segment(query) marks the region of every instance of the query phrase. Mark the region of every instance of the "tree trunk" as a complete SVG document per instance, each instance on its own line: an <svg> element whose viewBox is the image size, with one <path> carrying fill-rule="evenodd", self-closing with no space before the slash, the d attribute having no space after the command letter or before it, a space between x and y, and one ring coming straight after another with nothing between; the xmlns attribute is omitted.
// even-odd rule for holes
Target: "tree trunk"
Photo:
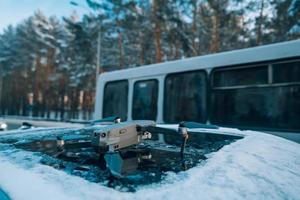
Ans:
<svg viewBox="0 0 300 200"><path fill-rule="evenodd" d="M180 44L179 40L176 40L175 43L175 59L180 59Z"/></svg>
<svg viewBox="0 0 300 200"><path fill-rule="evenodd" d="M60 79L60 92L59 96L60 100L60 119L63 120L64 120L65 110L64 98L65 96L65 78L63 73Z"/></svg>
<svg viewBox="0 0 300 200"><path fill-rule="evenodd" d="M118 37L119 54L119 67L120 69L124 68L124 62L123 47L123 40L121 32L119 32Z"/></svg>
<svg viewBox="0 0 300 200"><path fill-rule="evenodd" d="M45 76L44 85L43 104L43 117L45 114L48 119L50 116L50 102L53 97L53 91L51 90L49 77L53 74L54 69L55 55L55 49L53 48L49 48L47 54L47 64L45 70Z"/></svg>
<svg viewBox="0 0 300 200"><path fill-rule="evenodd" d="M219 14L217 10L214 10L214 14L215 13L212 17L212 35L210 47L210 51L211 53L215 53L219 51L220 49L220 18Z"/></svg>
<svg viewBox="0 0 300 200"><path fill-rule="evenodd" d="M162 62L162 58L161 41L161 28L159 20L157 17L157 10L158 12L157 5L157 0L153 0L153 9L152 9L154 21L155 26L154 29L155 46L156 57L156 61L157 63Z"/></svg>
<svg viewBox="0 0 300 200"><path fill-rule="evenodd" d="M140 64L141 66L145 64L145 60L144 56L145 52L143 45L140 45L141 50L140 51Z"/></svg>
<svg viewBox="0 0 300 200"><path fill-rule="evenodd" d="M261 0L260 11L259 19L258 22L257 33L256 44L259 45L262 43L262 28L263 18L264 6L264 2L265 4L264 0Z"/></svg>
<svg viewBox="0 0 300 200"><path fill-rule="evenodd" d="M196 52L197 47L196 40L197 24L196 26L197 20L197 11L198 7L197 4L197 0L193 0L192 2L193 6L192 4L193 8L193 15L192 30L192 39L193 55L196 56L197 56L197 50Z"/></svg>
<svg viewBox="0 0 300 200"><path fill-rule="evenodd" d="M41 66L40 59L41 59L39 55L37 54L35 70L34 75L35 75L34 84L33 102L33 116L38 116L39 108L39 101L40 85L40 75L41 77L40 70L40 64Z"/></svg>

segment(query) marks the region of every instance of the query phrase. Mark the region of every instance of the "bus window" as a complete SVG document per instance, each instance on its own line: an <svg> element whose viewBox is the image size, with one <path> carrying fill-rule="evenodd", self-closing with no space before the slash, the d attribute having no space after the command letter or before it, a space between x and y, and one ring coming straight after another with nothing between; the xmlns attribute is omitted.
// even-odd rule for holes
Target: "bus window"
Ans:
<svg viewBox="0 0 300 200"><path fill-rule="evenodd" d="M157 112L158 89L158 81L156 80L147 80L145 81L138 81L134 84L133 99L132 113L132 117L134 120L139 119L156 120Z"/></svg>
<svg viewBox="0 0 300 200"><path fill-rule="evenodd" d="M127 115L128 95L128 82L127 80L124 80L120 81L115 81L106 83L104 91L103 108L103 117L116 116L120 117L123 120L127 120Z"/></svg>
<svg viewBox="0 0 300 200"><path fill-rule="evenodd" d="M214 90L212 97L212 108L211 121L215 124L233 126L280 129L283 130L300 130L300 125L299 121L300 117L300 86L284 86L280 87L272 87L250 88L241 89L219 90Z"/></svg>
<svg viewBox="0 0 300 200"><path fill-rule="evenodd" d="M177 123L183 120L190 121L195 121L205 123L207 118L206 102L207 94L206 88L207 86L207 79L206 72L202 70L196 71L180 73L170 74L166 77L165 83L164 106L163 114L165 122L170 123Z"/></svg>
<svg viewBox="0 0 300 200"><path fill-rule="evenodd" d="M216 70L213 74L213 81L214 87L226 87L247 85L264 84L268 84L268 66L260 66L258 67L244 68L240 68L226 69Z"/></svg>
<svg viewBox="0 0 300 200"><path fill-rule="evenodd" d="M300 61L295 61L297 62L282 63L274 64L273 67L273 79L274 83L279 83L296 82L300 82Z"/></svg>

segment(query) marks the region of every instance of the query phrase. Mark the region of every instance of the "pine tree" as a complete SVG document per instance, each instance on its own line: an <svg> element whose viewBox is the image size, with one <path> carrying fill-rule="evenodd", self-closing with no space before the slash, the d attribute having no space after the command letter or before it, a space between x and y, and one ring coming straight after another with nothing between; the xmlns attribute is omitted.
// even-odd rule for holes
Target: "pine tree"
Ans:
<svg viewBox="0 0 300 200"><path fill-rule="evenodd" d="M272 38L272 42L277 42L284 41L292 39L296 39L300 37L300 1L295 0L291 0L281 1L275 0L270 3L273 5L274 9L274 16L271 21L271 28Z"/></svg>

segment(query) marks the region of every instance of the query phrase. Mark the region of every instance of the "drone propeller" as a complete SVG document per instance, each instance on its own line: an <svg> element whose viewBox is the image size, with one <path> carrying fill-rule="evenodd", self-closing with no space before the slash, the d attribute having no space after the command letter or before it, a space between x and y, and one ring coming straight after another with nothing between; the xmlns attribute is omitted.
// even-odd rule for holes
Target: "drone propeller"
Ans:
<svg viewBox="0 0 300 200"><path fill-rule="evenodd" d="M219 129L219 127L215 125L204 124L202 123L195 122L185 121L181 121L179 125L190 129L197 128L213 129Z"/></svg>
<svg viewBox="0 0 300 200"><path fill-rule="evenodd" d="M178 134L181 130L179 129L186 129L187 134L200 135L219 135L230 138L235 139L239 139L243 138L243 135L237 133L227 132L223 130L221 130L218 126L214 125L200 124L202 123L192 122L188 122L184 121L179 123L178 128L172 127L166 127L158 125L159 126L148 126L142 127L142 131L147 131L151 133L162 134Z"/></svg>
<svg viewBox="0 0 300 200"><path fill-rule="evenodd" d="M110 116L112 117L108 117L101 119L94 120L90 122L91 125L100 124L105 125L110 124L119 123L121 122L121 118L116 116Z"/></svg>

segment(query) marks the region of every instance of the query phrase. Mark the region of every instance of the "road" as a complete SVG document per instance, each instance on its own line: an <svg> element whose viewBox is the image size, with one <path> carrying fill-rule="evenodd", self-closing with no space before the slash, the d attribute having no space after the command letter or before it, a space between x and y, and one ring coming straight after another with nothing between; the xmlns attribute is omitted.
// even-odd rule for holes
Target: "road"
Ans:
<svg viewBox="0 0 300 200"><path fill-rule="evenodd" d="M40 127L72 127L77 128L84 127L84 125L83 124L75 123L60 122L52 121L42 121L19 119L1 118L0 121L5 122L8 126L8 130L11 130L19 128L22 124L23 122L27 122L33 125L33 126Z"/></svg>

